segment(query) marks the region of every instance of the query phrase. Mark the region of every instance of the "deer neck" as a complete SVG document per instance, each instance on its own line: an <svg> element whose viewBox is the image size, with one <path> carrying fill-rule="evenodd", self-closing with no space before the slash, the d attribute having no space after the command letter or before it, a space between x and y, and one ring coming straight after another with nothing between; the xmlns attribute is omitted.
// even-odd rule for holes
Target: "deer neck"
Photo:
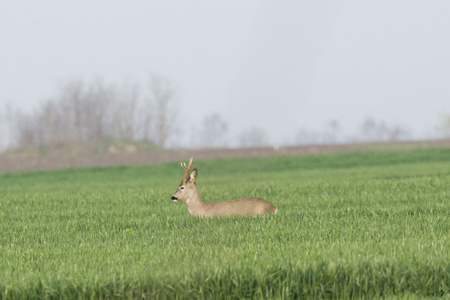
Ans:
<svg viewBox="0 0 450 300"><path fill-rule="evenodd" d="M207 204L203 202L201 198L197 188L196 188L192 194L193 195L186 200L186 204L191 215L196 215L201 211L205 209L206 205Z"/></svg>

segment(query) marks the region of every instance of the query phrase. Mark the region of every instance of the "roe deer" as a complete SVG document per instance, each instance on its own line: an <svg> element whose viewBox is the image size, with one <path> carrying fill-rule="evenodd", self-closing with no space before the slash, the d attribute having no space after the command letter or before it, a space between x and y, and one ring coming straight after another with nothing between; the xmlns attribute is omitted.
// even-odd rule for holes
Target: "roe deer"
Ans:
<svg viewBox="0 0 450 300"><path fill-rule="evenodd" d="M266 200L259 198L244 198L227 201L223 201L207 203L203 202L200 196L195 182L197 177L198 171L195 167L190 173L190 168L192 167L193 159L191 156L188 166L184 163L180 163L185 172L184 176L176 192L172 195L171 200L176 201L185 201L188 208L189 213L194 216L203 217L221 216L237 214L238 215L250 215L271 213L276 214L277 210L275 206Z"/></svg>

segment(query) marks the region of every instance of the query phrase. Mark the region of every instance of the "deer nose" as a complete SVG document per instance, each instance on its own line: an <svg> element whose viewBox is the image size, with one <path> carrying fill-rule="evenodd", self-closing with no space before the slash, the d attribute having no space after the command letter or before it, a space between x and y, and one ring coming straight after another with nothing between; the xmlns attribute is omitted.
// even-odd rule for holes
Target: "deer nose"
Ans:
<svg viewBox="0 0 450 300"><path fill-rule="evenodd" d="M173 197L172 195L171 200L176 201L178 200L178 198L174 196Z"/></svg>

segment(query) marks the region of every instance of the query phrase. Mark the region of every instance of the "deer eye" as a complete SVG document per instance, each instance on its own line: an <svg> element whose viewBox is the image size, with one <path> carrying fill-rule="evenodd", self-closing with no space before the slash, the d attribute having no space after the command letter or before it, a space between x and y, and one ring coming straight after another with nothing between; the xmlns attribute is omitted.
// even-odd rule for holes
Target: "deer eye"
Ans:
<svg viewBox="0 0 450 300"><path fill-rule="evenodd" d="M179 188L181 189L182 190L186 187L183 186Z"/></svg>

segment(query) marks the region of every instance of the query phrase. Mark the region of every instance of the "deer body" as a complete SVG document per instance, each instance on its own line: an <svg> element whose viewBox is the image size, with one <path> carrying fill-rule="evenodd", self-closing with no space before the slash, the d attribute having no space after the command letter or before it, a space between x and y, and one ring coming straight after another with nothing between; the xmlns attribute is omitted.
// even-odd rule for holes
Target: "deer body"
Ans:
<svg viewBox="0 0 450 300"><path fill-rule="evenodd" d="M240 215L258 215L270 213L276 214L277 210L275 206L266 200L259 198L243 198L227 201L223 201L206 203L202 201L195 182L198 172L196 168L189 173L192 164L193 158L191 158L188 166L182 164L182 166L185 171L185 175L176 192L172 195L171 200L176 201L185 201L188 208L189 213L194 216L204 217L221 216L231 215L235 214Z"/></svg>

